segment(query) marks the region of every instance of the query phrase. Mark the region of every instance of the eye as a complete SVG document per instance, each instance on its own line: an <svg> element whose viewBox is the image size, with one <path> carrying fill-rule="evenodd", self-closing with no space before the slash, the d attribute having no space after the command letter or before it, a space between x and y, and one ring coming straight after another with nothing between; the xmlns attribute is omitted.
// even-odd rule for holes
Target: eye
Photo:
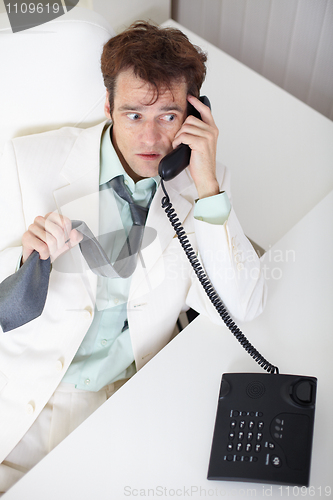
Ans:
<svg viewBox="0 0 333 500"><path fill-rule="evenodd" d="M133 121L138 121L136 120L140 119L140 115L137 113L127 113L127 115L126 115L129 119Z"/></svg>
<svg viewBox="0 0 333 500"><path fill-rule="evenodd" d="M174 114L167 114L162 116L162 119L168 122L171 122L175 120L176 119L176 115Z"/></svg>

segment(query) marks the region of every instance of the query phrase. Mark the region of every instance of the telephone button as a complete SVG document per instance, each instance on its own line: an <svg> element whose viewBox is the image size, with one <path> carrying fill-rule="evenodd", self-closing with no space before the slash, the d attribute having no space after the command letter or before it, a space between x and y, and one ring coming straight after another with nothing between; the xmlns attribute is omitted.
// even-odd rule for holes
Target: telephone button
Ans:
<svg viewBox="0 0 333 500"><path fill-rule="evenodd" d="M259 421L257 425L258 429L258 430L262 430L264 427L264 423L263 421Z"/></svg>
<svg viewBox="0 0 333 500"><path fill-rule="evenodd" d="M236 420L232 420L230 423L231 430L232 429L234 429L236 427L237 423L237 421Z"/></svg>
<svg viewBox="0 0 333 500"><path fill-rule="evenodd" d="M229 440L233 440L235 436L235 433L234 432L230 432L229 435Z"/></svg>
<svg viewBox="0 0 333 500"><path fill-rule="evenodd" d="M270 458L270 462L273 466L277 468L280 467L281 467L282 463L280 457L276 455L272 455Z"/></svg>
<svg viewBox="0 0 333 500"><path fill-rule="evenodd" d="M255 425L254 421L250 421L249 420L248 427L251 431L253 429Z"/></svg>
<svg viewBox="0 0 333 500"><path fill-rule="evenodd" d="M262 440L263 436L263 434L261 433L257 433L256 439L258 443L259 442Z"/></svg>
<svg viewBox="0 0 333 500"><path fill-rule="evenodd" d="M246 424L247 423L243 420L241 420L239 424L239 428L241 429L245 429L244 428Z"/></svg>
<svg viewBox="0 0 333 500"><path fill-rule="evenodd" d="M228 451L232 451L233 449L233 443L228 443L227 448Z"/></svg>

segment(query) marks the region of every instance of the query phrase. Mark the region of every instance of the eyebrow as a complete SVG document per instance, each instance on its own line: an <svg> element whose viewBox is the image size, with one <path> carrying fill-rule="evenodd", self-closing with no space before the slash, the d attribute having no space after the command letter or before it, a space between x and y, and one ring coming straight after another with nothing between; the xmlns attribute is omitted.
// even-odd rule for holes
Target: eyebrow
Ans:
<svg viewBox="0 0 333 500"><path fill-rule="evenodd" d="M125 104L117 109L119 110L117 111L137 111L139 112L147 108L149 106L137 106L129 104ZM173 105L167 105L162 107L159 111L164 112L177 111L181 113L185 112L184 111L181 106L180 106L176 104L171 104Z"/></svg>

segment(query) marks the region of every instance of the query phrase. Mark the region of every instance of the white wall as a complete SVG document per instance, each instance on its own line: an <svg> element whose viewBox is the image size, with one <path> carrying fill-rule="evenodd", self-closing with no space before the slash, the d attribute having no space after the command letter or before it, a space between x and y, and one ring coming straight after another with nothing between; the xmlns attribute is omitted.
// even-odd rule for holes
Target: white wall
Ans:
<svg viewBox="0 0 333 500"><path fill-rule="evenodd" d="M178 22L204 38L267 78L327 117L333 120L333 0L173 0L172 17Z"/></svg>
<svg viewBox="0 0 333 500"><path fill-rule="evenodd" d="M171 17L171 0L91 0L93 9L94 10L104 16L117 33L121 31L130 24L136 20L142 19L145 20L151 20L158 24L162 23Z"/></svg>

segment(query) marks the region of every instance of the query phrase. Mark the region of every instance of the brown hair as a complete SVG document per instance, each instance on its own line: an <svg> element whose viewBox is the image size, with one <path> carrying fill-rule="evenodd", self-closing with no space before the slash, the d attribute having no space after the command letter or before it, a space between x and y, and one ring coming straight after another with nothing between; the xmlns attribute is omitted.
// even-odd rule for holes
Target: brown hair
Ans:
<svg viewBox="0 0 333 500"><path fill-rule="evenodd" d="M206 72L205 64L207 57L201 49L191 44L186 35L176 28L161 28L144 21L137 21L126 30L110 39L104 46L101 61L101 67L105 86L109 92L110 112L112 114L116 79L120 71L132 68L135 75L150 84L154 89L154 103L158 99L161 89L171 89L171 83L185 79L188 93L198 97L201 86L205 78Z"/></svg>

